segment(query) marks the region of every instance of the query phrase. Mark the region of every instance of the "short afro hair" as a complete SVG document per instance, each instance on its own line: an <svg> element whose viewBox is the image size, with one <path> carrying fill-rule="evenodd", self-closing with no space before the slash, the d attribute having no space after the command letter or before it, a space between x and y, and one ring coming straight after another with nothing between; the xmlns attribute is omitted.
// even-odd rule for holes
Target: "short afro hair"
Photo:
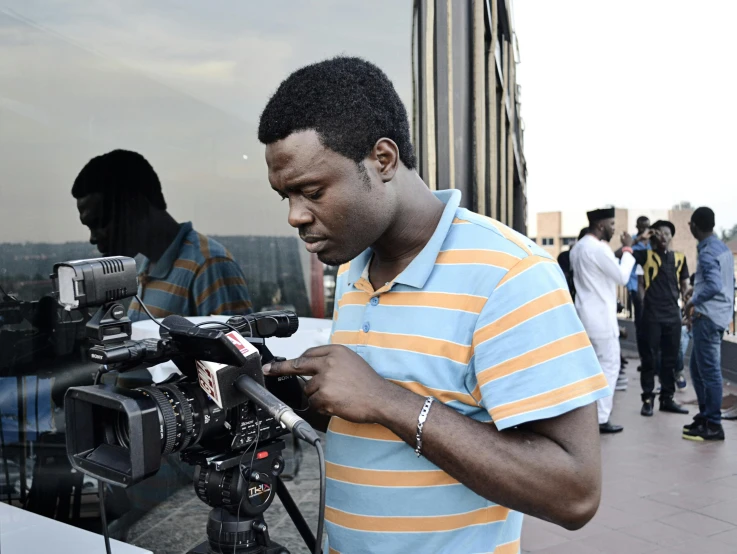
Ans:
<svg viewBox="0 0 737 554"><path fill-rule="evenodd" d="M715 226L715 214L709 207L699 207L692 213L691 221L701 232L712 232Z"/></svg>
<svg viewBox="0 0 737 554"><path fill-rule="evenodd" d="M258 140L267 145L283 139L296 132L307 130L316 130L324 146L360 164L367 157L378 140L382 138L389 138L397 144L401 161L408 169L416 169L416 160L411 140L407 112L392 83L383 71L373 64L356 57L336 57L298 69L281 83L275 94L270 99L261 115L258 132Z"/></svg>
<svg viewBox="0 0 737 554"><path fill-rule="evenodd" d="M139 193L149 200L157 208L166 210L166 204L158 176L151 165L141 154L131 151L118 149L96 157L89 161L80 172L73 185L72 192L73 197L80 198L93 193L110 193L114 194Z"/></svg>

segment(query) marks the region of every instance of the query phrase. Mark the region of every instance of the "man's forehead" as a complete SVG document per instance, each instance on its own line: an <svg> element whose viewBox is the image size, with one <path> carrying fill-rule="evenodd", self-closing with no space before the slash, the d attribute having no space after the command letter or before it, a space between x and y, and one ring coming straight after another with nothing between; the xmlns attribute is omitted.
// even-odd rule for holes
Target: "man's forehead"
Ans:
<svg viewBox="0 0 737 554"><path fill-rule="evenodd" d="M313 130L308 130L293 133L280 141L267 145L265 154L270 180L275 179L280 183L287 183L294 180L304 178L310 174L322 172L331 166L331 154L338 156L322 144L317 133Z"/></svg>
<svg viewBox="0 0 737 554"><path fill-rule="evenodd" d="M77 207L80 212L85 211L92 211L101 209L103 205L103 193L99 192L95 192L84 196L77 199Z"/></svg>

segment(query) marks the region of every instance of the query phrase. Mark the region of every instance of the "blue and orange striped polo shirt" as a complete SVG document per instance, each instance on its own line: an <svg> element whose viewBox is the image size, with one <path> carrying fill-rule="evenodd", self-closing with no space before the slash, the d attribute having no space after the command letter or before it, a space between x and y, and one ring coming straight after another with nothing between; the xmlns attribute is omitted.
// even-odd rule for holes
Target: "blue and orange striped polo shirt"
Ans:
<svg viewBox="0 0 737 554"><path fill-rule="evenodd" d="M594 352L572 304L564 276L555 260L528 239L499 223L459 207L460 191L442 191L435 193L446 205L437 229L425 248L394 281L375 291L367 278L370 249L339 269L336 291L336 307L331 341L356 351L379 375L418 394L433 397L472 419L494 423L499 431L531 421L558 416L610 394ZM417 458L412 447L378 424L355 424L333 416L328 429L326 453L328 483L326 516L330 553L476 553L519 554L522 515L480 497L423 457Z"/></svg>
<svg viewBox="0 0 737 554"><path fill-rule="evenodd" d="M173 314L185 316L205 316L218 314L235 315L251 313L252 309L245 278L240 267L227 250L218 242L195 231L190 222L180 224L180 230L176 238L157 262L153 265L145 258L139 270L139 284L138 295L154 316L160 318ZM130 305L128 316L134 322L148 317L135 298Z"/></svg>

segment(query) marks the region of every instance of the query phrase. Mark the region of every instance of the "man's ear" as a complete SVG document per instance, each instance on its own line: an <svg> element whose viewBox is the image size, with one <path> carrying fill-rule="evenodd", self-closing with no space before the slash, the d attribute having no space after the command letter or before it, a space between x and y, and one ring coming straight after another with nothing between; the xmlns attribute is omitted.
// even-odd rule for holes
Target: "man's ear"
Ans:
<svg viewBox="0 0 737 554"><path fill-rule="evenodd" d="M372 163L384 183L391 181L394 177L401 163L399 155L398 147L394 141L388 138L381 138L375 144L368 158L367 162Z"/></svg>

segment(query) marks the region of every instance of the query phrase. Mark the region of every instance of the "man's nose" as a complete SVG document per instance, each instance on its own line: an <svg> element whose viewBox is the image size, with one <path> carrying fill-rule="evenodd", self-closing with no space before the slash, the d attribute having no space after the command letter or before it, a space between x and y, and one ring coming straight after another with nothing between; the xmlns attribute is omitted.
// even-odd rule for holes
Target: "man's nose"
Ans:
<svg viewBox="0 0 737 554"><path fill-rule="evenodd" d="M310 211L305 207L303 202L298 199L293 200L289 199L289 209L288 222L292 227L297 228L302 226L311 224L314 220L314 218Z"/></svg>

